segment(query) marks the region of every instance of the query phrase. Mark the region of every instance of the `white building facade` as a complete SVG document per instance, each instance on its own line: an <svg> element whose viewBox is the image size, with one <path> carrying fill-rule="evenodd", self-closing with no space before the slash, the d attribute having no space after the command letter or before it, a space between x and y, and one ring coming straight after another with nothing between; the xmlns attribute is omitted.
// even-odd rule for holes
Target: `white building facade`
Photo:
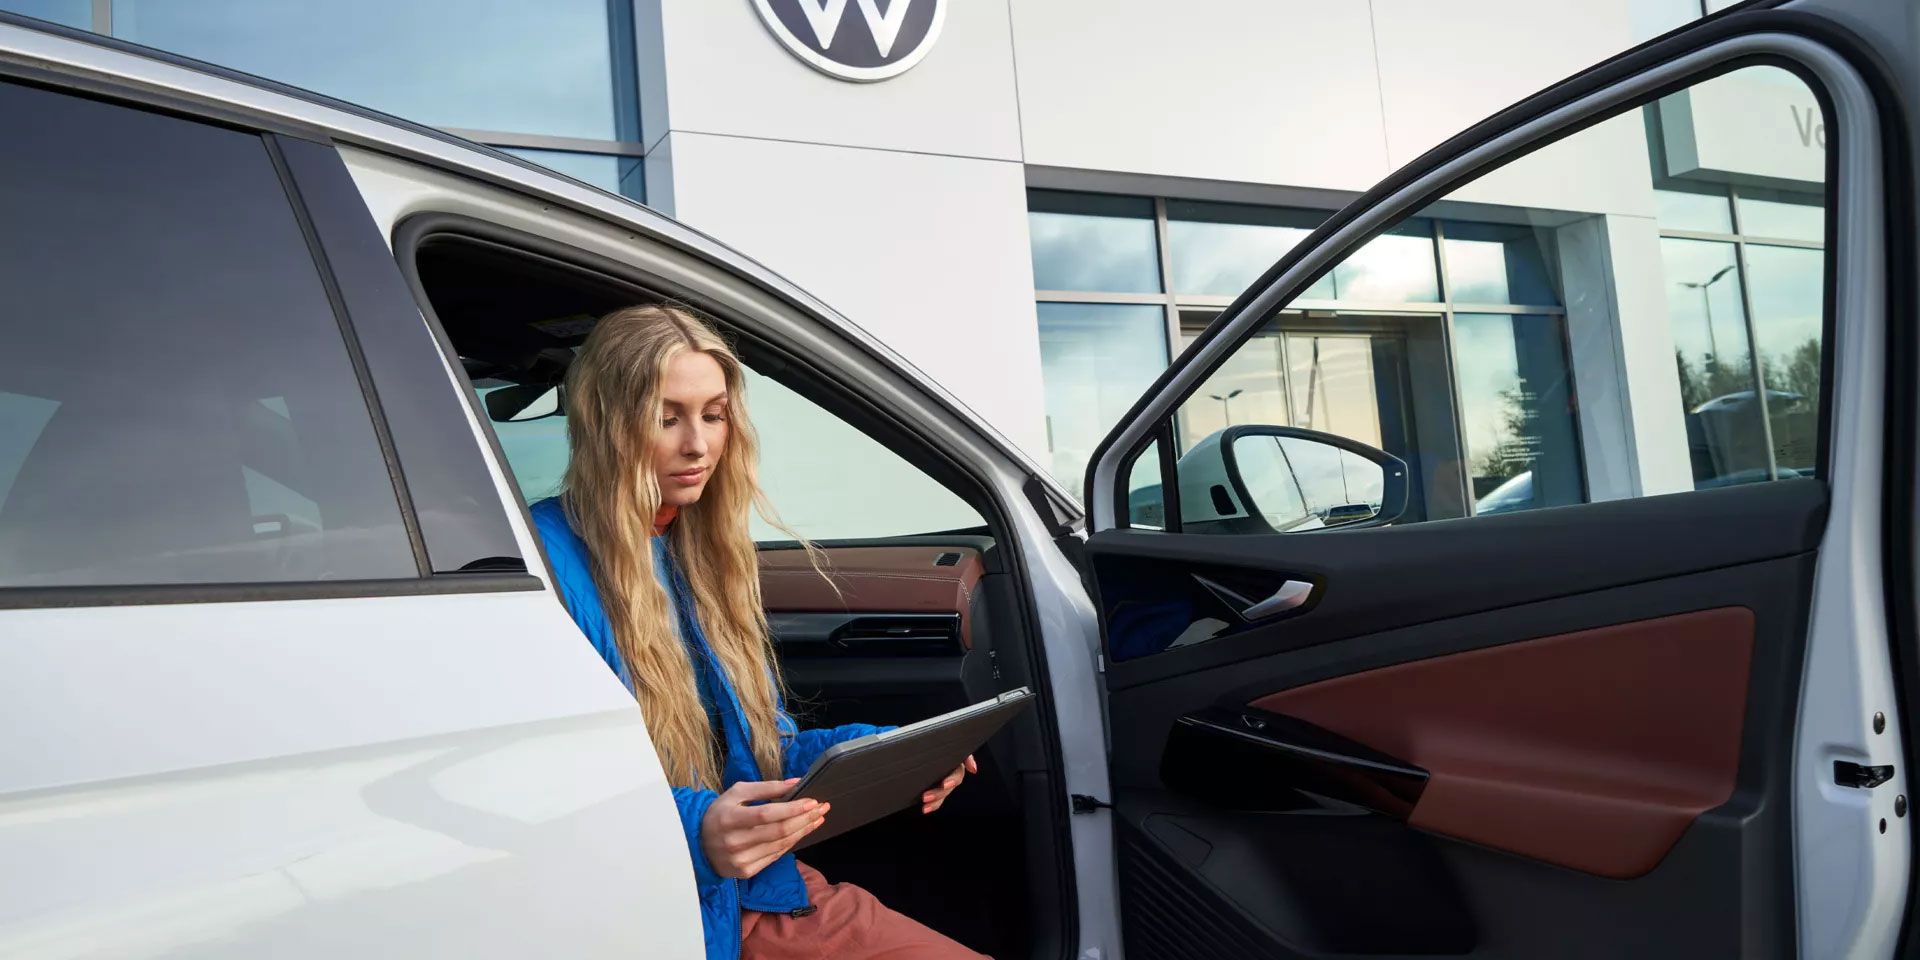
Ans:
<svg viewBox="0 0 1920 960"><path fill-rule="evenodd" d="M1215 0L1178 6L1144 0L947 0L941 29L912 68L879 82L853 82L812 67L749 0L643 0L637 9L647 200L751 254L841 309L955 392L1077 490L1088 451L1182 345L1329 211L1441 141L1517 99L1704 13L1692 0L1668 2ZM1347 279L1338 271L1218 377L1220 402L1183 415L1181 447L1230 422L1295 423L1395 447L1441 488L1425 491L1430 517L1475 512L1509 479L1528 473L1531 506L1687 490L1745 472L1811 466L1812 449L1793 416L1773 410L1774 440L1744 454L1720 442L1702 464L1697 408L1752 399L1752 358L1778 363L1769 392L1793 393L1784 376L1809 337L1817 357L1823 149L1810 136L1820 114L1812 93L1784 72L1745 71L1619 118L1466 187L1436 216L1413 221L1370 246L1375 269ZM1798 290L1760 290L1747 273L1806 255ZM870 30L859 4L845 3L838 30Z"/></svg>

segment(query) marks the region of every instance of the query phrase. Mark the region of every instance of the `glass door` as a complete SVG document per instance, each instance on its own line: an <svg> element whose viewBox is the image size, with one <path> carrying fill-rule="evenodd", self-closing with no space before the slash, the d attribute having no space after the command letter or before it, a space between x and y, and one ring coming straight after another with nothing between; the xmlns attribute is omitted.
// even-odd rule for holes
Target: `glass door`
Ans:
<svg viewBox="0 0 1920 960"><path fill-rule="evenodd" d="M1287 425L1344 436L1390 452L1412 464L1419 463L1418 441L1412 428L1405 324L1421 322L1417 318L1371 317L1329 321L1287 314L1254 337L1209 379L1198 396L1208 401L1184 406L1178 421L1178 444L1182 454L1210 435L1229 426L1247 424ZM1186 310L1181 317L1182 338L1192 340L1215 314ZM1417 484L1411 495L1413 516L1425 517L1424 497Z"/></svg>

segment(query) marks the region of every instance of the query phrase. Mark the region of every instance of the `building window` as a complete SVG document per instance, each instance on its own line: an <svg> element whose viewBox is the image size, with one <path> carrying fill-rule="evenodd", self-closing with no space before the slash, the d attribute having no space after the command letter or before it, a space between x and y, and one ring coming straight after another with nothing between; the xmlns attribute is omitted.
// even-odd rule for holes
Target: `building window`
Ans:
<svg viewBox="0 0 1920 960"><path fill-rule="evenodd" d="M1376 237L1316 281L1217 371L1175 418L1176 457L1228 425L1259 423L1299 426L1344 435L1401 455L1422 475L1444 474L1460 494L1449 501L1454 515L1582 502L1585 488L1574 422L1565 328L1551 231L1525 225L1414 218ZM1240 293L1311 232L1326 212L1197 201L1032 191L1030 213L1052 469L1070 489L1080 486L1089 452L1169 361L1168 345L1183 349ZM1415 422L1414 410L1433 403L1460 411L1439 434ZM1157 470L1137 471L1132 494L1143 504L1157 503Z"/></svg>
<svg viewBox="0 0 1920 960"><path fill-rule="evenodd" d="M644 201L633 15L630 0L551 0L538 4L499 0L337 0L321 4L302 0L0 0L1 9L87 29L282 82L501 147L603 189Z"/></svg>
<svg viewBox="0 0 1920 960"><path fill-rule="evenodd" d="M1816 183L1801 191L1722 184L1703 184L1661 175L1660 138L1654 137L1655 196L1667 297L1694 486L1699 489L1773 478L1812 475L1816 468L1822 349L1825 206Z"/></svg>

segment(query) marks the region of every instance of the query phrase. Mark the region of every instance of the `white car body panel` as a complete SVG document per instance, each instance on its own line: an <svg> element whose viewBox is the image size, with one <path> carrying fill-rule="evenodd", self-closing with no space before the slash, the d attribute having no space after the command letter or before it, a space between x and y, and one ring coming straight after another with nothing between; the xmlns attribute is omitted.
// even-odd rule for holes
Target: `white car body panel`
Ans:
<svg viewBox="0 0 1920 960"><path fill-rule="evenodd" d="M0 732L0 958L200 956L621 956L697 957L702 947L684 839L639 712L549 592L0 611L0 700L10 721Z"/></svg>

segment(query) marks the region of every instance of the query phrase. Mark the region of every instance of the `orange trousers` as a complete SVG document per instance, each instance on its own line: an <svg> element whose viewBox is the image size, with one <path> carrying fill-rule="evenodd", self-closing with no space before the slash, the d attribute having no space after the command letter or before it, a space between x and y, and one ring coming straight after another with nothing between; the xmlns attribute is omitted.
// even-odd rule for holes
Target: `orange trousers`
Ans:
<svg viewBox="0 0 1920 960"><path fill-rule="evenodd" d="M801 918L744 910L742 960L966 960L984 960L981 955L887 907L865 889L849 883L830 883L817 871L803 863L798 865L815 912Z"/></svg>

